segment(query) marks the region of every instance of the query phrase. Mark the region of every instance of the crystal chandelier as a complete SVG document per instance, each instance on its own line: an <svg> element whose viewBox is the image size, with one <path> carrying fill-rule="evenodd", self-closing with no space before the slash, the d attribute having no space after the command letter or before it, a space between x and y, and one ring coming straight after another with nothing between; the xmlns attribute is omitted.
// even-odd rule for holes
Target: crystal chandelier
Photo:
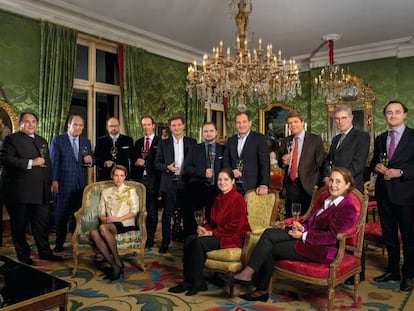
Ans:
<svg viewBox="0 0 414 311"><path fill-rule="evenodd" d="M315 78L314 85L316 94L330 101L334 100L339 97L343 89L349 86L349 74L348 70L345 70L338 65L334 61L334 41L339 40L341 36L338 34L329 34L322 37L328 44L329 48L329 65L328 65L321 69L320 74Z"/></svg>
<svg viewBox="0 0 414 311"><path fill-rule="evenodd" d="M251 0L232 0L230 6L237 7L237 13L235 17L238 33L236 42L237 46L235 56L231 55L230 47L227 47L225 56L223 52L223 44L221 40L218 47L214 47L210 58L206 53L203 57L203 62L200 66L195 62L188 67L187 84L186 89L191 98L195 92L198 99L211 103L222 103L225 96L232 103L236 103L239 110L246 110L246 103L250 103L255 99L266 102L273 100L288 102L301 93L301 87L298 67L294 59L290 59L287 63L282 57L281 50L274 56L272 44L268 44L264 52L262 45L263 40L259 39L257 48L252 52L248 49L247 32L249 17L252 11L252 5Z"/></svg>

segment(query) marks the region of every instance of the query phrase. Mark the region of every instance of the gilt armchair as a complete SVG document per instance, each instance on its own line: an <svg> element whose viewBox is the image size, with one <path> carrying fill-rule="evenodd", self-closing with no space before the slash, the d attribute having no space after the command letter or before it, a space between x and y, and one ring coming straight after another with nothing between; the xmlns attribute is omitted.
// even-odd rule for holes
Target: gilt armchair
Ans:
<svg viewBox="0 0 414 311"><path fill-rule="evenodd" d="M277 214L279 199L277 191L269 190L268 195L257 195L255 190L249 190L245 195L245 199L247 203L248 216L251 232L249 232L245 239L243 248L231 248L215 250L207 253L207 259L205 263L205 268L208 270L233 276L237 272L242 269L251 255L256 244L264 230L269 227ZM234 288L233 284L229 284L230 288L230 297L234 297Z"/></svg>
<svg viewBox="0 0 414 311"><path fill-rule="evenodd" d="M102 190L107 188L113 186L113 180L103 181L90 184L85 187L83 194L82 207L75 213L76 225L75 230L72 236L73 255L74 265L72 275L76 274L79 263L78 258L81 253L93 253L97 256L97 252L90 235L91 230L98 228L99 224L98 210L98 206L100 199ZM120 255L131 253L138 257L139 266L142 270L146 269L144 261L145 249L145 243L147 238L146 223L146 218L147 214L145 205L146 199L146 190L143 184L133 181L125 181L125 185L135 188L139 199L139 211L136 217L136 223L138 226L138 230L131 231L124 233L115 235L118 251Z"/></svg>
<svg viewBox="0 0 414 311"><path fill-rule="evenodd" d="M335 287L343 282L350 277L354 276L354 300L357 300L357 293L359 282L359 277L361 270L361 257L364 240L364 229L366 221L367 207L368 198L366 191L364 195L355 188L350 194L353 201L357 209L357 221L353 227L346 232L338 233L337 236L339 250L336 257L332 263L327 264L312 262L304 262L288 260L279 260L274 262L274 270L276 277L285 277L317 285L328 287L328 300L327 309L331 310L333 306ZM318 200L326 196L326 189L322 189L316 196L314 194L311 206L314 208L318 205ZM310 208L308 213L304 216L305 220L311 213Z"/></svg>

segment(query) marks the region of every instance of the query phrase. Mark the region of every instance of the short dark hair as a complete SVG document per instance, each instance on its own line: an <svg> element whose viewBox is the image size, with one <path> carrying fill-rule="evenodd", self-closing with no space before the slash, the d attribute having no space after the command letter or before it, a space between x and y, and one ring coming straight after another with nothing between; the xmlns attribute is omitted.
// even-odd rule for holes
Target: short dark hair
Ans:
<svg viewBox="0 0 414 311"><path fill-rule="evenodd" d="M31 115L35 117L37 123L38 121L38 117L35 113L26 111L27 112L24 112L20 113L18 120L19 123L21 123L25 115Z"/></svg>
<svg viewBox="0 0 414 311"><path fill-rule="evenodd" d="M383 109L383 113L385 117L385 115L387 107L391 104L400 104L402 106L404 113L407 113L408 112L408 108L401 102L397 100L392 100L387 103Z"/></svg>
<svg viewBox="0 0 414 311"><path fill-rule="evenodd" d="M289 118L297 117L298 118L303 122L304 121L304 117L302 113L298 110L291 110L286 114L285 121L287 122Z"/></svg>
<svg viewBox="0 0 414 311"><path fill-rule="evenodd" d="M245 115L246 115L248 120L250 121L250 117L248 113L246 112L238 112L235 116L235 120L236 120L238 116Z"/></svg>
<svg viewBox="0 0 414 311"><path fill-rule="evenodd" d="M223 168L219 171L219 175L220 173L224 173L227 174L230 178L232 180L236 179L235 178L234 174L231 168L227 167Z"/></svg>
<svg viewBox="0 0 414 311"><path fill-rule="evenodd" d="M149 115L145 115L141 117L140 122L144 121L142 120L146 118L151 119L152 124L156 123L155 122L153 118L151 118L153 117Z"/></svg>
<svg viewBox="0 0 414 311"><path fill-rule="evenodd" d="M204 128L204 126L208 125L212 125L215 129L216 131L217 129L216 123L211 121L208 121L203 123L202 128Z"/></svg>
<svg viewBox="0 0 414 311"><path fill-rule="evenodd" d="M68 125L72 123L73 119L77 117L82 119L82 121L84 121L83 117L79 115L72 115L70 116L69 116L67 124L68 124Z"/></svg>
<svg viewBox="0 0 414 311"><path fill-rule="evenodd" d="M116 170L122 170L125 174L126 177L128 174L128 172L125 166L117 164L117 165L114 166L111 170L110 176L112 179Z"/></svg>
<svg viewBox="0 0 414 311"><path fill-rule="evenodd" d="M168 120L168 126L170 126L172 122L172 121L177 120L181 120L184 125L185 123L185 119L183 115L181 114L175 114L171 116Z"/></svg>

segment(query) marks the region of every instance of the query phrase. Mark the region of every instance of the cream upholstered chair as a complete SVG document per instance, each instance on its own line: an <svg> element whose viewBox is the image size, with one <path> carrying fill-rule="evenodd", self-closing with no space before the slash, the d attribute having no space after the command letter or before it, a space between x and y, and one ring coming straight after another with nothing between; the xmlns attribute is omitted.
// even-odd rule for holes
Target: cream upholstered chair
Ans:
<svg viewBox="0 0 414 311"><path fill-rule="evenodd" d="M350 277L354 276L354 299L357 300L357 291L359 283L359 277L361 270L361 256L363 247L364 235L364 229L366 220L368 196L366 191L364 195L355 188L350 194L358 213L358 217L354 226L346 232L338 233L337 236L339 250L336 257L332 263L327 264L312 262L304 262L288 260L281 260L275 261L274 270L278 277L285 277L317 285L328 287L328 302L327 309L331 310L333 306L335 287L343 282ZM316 196L314 195L309 213L304 216L305 220L311 214L311 210L320 204L321 200L326 197L327 189L322 189Z"/></svg>
<svg viewBox="0 0 414 311"><path fill-rule="evenodd" d="M103 181L90 184L85 187L83 195L82 206L75 214L76 223L76 227L72 237L73 253L74 267L71 275L75 275L79 265L78 258L79 254L87 252L98 254L90 235L91 230L98 228L99 224L98 210L98 206L100 199L102 190L107 188L113 186L113 180L108 181ZM136 217L137 230L115 235L119 254L122 255L129 253L133 253L139 257L139 266L142 270L146 269L144 261L145 249L145 243L147 238L146 223L146 218L147 214L145 205L146 199L146 190L143 184L133 181L124 181L127 186L135 188L139 199L139 211Z"/></svg>
<svg viewBox="0 0 414 311"><path fill-rule="evenodd" d="M248 216L251 232L248 233L244 242L243 248L231 248L215 250L207 253L207 259L205 263L205 268L212 271L227 274L231 276L235 273L242 269L250 256L256 244L264 230L269 227L271 222L276 217L279 199L277 191L269 190L268 195L257 195L255 190L249 190L245 195L245 199L247 203ZM233 297L234 291L233 284L230 284L230 297Z"/></svg>

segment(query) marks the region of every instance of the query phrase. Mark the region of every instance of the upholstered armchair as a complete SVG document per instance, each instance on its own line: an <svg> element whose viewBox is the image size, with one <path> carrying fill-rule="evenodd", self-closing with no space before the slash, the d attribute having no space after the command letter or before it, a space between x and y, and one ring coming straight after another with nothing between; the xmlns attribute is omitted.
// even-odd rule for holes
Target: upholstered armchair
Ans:
<svg viewBox="0 0 414 311"><path fill-rule="evenodd" d="M327 309L332 310L335 288L337 285L342 283L350 277L354 276L354 299L357 300L357 293L359 282L359 277L361 270L361 257L364 239L364 230L366 219L368 198L367 193L363 194L354 188L350 194L358 212L358 217L354 227L346 232L338 233L337 236L339 250L336 257L333 262L329 264L325 264L313 262L304 262L288 260L281 260L275 261L274 267L275 277L285 277L317 285L328 287L328 302ZM327 196L323 193L327 191L322 189L311 202L314 209L317 205L319 198ZM303 217L306 219L311 213L309 208L309 213Z"/></svg>
<svg viewBox="0 0 414 311"><path fill-rule="evenodd" d="M270 190L267 195L257 195L255 190L249 190L245 195L245 199L247 203L248 216L251 232L247 235L242 248L232 248L215 250L207 253L207 259L205 263L205 268L211 271L227 274L231 277L242 268L249 258L256 244L264 230L269 227L277 214L279 200L278 193L275 191ZM233 297L234 293L234 289L233 284L230 284L230 297Z"/></svg>
<svg viewBox="0 0 414 311"><path fill-rule="evenodd" d="M90 235L91 230L98 228L99 224L98 210L98 206L100 199L102 190L107 188L113 186L113 180L92 183L86 186L84 190L82 204L81 208L75 213L76 225L72 238L74 267L71 275L75 275L79 265L78 256L82 253L97 253ZM139 199L139 212L136 217L136 222L139 228L138 230L115 235L119 254L122 255L129 253L134 253L134 255L139 256L139 267L145 271L144 254L145 256L145 243L147 238L146 223L146 218L147 214L145 205L146 199L146 190L143 184L133 181L125 181L125 185L135 188Z"/></svg>

